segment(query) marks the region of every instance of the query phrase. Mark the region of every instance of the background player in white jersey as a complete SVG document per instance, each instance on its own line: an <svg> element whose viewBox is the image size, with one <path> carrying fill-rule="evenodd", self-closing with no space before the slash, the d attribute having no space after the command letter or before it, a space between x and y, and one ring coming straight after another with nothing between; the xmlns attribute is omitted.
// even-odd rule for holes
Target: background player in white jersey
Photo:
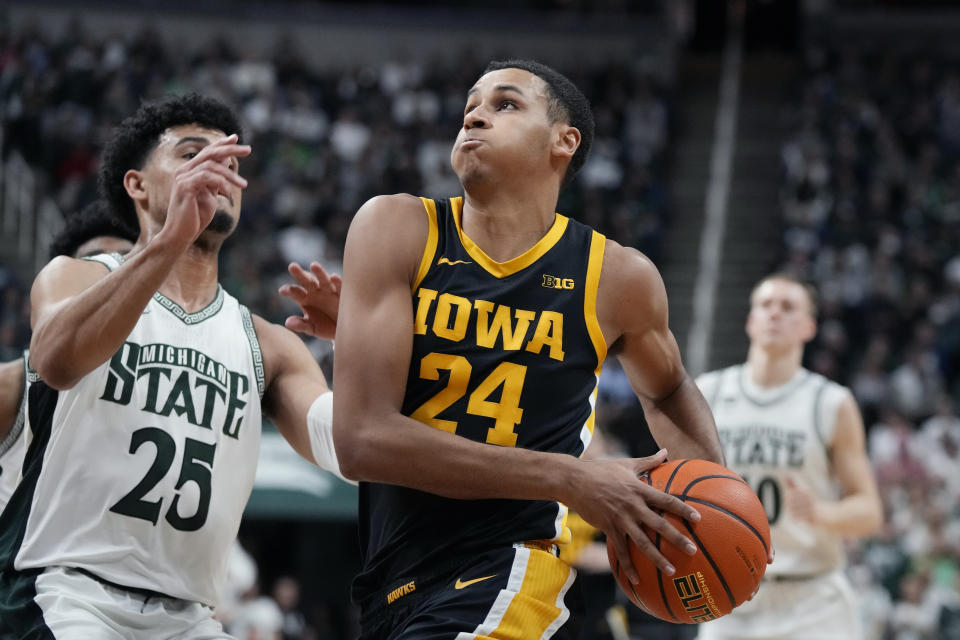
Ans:
<svg viewBox="0 0 960 640"><path fill-rule="evenodd" d="M789 275L775 274L762 279L752 292L746 330L751 342L746 363L702 375L697 380L714 413L728 466L742 475L758 493L768 514L776 556L755 598L725 617L700 626L699 640L769 640L778 639L855 640L860 637L856 599L843 571L845 561L841 538L871 535L882 522L882 508L864 444L864 429L860 412L849 390L801 367L804 346L816 333L816 300L814 291Z"/></svg>
<svg viewBox="0 0 960 640"><path fill-rule="evenodd" d="M331 400L323 375L303 343L292 332L251 315L218 285L218 250L237 223L245 180L238 174L238 159L251 153L240 141L236 114L217 101L193 95L143 106L116 129L104 152L100 175L103 195L118 214L136 216L141 235L127 258L100 255L87 261L57 258L40 272L31 290L31 365L41 378L30 386L29 411L34 438L24 461L23 479L0 517L0 638L91 639L128 637L227 638L211 612L226 571L227 556L252 486L260 439L261 405L299 454L311 460L323 457L312 435L328 425Z"/></svg>
<svg viewBox="0 0 960 640"><path fill-rule="evenodd" d="M24 357L0 365L0 512L4 508L18 481L27 443L27 434L25 429L26 351ZM137 231L124 225L102 200L97 200L67 218L64 226L51 243L50 258L62 255L80 258L106 252L128 253L137 237Z"/></svg>

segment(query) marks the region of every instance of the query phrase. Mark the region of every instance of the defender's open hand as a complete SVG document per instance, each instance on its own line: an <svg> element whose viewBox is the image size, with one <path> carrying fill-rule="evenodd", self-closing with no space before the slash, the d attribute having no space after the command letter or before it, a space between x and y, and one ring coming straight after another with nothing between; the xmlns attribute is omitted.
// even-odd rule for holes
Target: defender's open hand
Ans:
<svg viewBox="0 0 960 640"><path fill-rule="evenodd" d="M284 284L279 289L279 293L297 303L302 311L303 316L291 316L286 319L285 326L293 331L332 340L335 336L340 296L341 276L328 274L318 262L311 262L308 272L296 263L290 263L288 270L299 284Z"/></svg>

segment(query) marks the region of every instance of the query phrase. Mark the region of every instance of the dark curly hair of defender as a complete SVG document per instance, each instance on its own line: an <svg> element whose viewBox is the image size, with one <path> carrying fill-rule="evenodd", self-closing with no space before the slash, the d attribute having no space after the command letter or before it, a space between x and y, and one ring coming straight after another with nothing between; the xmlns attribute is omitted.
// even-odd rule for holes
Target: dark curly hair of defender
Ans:
<svg viewBox="0 0 960 640"><path fill-rule="evenodd" d="M591 108L588 100L582 92L566 77L552 68L536 61L519 59L512 59L503 61L491 61L484 70L482 75L498 70L515 68L530 72L544 81L548 89L548 114L552 123L563 120L579 130L581 135L580 145L570 161L561 186L567 187L588 158L594 137L595 125Z"/></svg>
<svg viewBox="0 0 960 640"><path fill-rule="evenodd" d="M49 251L51 259L61 255L73 257L80 246L94 238L102 236L109 236L123 238L135 244L139 234L139 225L131 227L127 224L115 213L111 210L109 204L102 199L98 199L77 212L67 216L65 221L65 225L52 241Z"/></svg>
<svg viewBox="0 0 960 640"><path fill-rule="evenodd" d="M123 185L123 177L129 169L142 169L147 158L158 144L161 134L170 127L193 124L221 131L228 135L236 133L242 140L242 129L237 115L226 105L214 99L199 95L195 93L168 99L155 103L141 105L137 112L120 123L103 149L98 179L98 185L101 196L128 226L139 228L135 207Z"/></svg>

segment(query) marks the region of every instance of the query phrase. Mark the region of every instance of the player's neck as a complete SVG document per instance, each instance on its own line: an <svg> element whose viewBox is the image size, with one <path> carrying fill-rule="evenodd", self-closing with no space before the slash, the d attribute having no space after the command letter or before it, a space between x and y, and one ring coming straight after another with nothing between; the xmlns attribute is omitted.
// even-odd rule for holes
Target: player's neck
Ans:
<svg viewBox="0 0 960 640"><path fill-rule="evenodd" d="M192 245L177 261L159 290L163 295L180 305L188 314L201 310L210 304L216 295L218 283L218 266L217 253Z"/></svg>
<svg viewBox="0 0 960 640"><path fill-rule="evenodd" d="M749 351L746 365L749 378L753 383L760 387L767 388L777 387L787 383L796 375L802 364L802 351L774 352L752 345Z"/></svg>
<svg viewBox="0 0 960 640"><path fill-rule="evenodd" d="M519 194L502 189L496 189L486 193L465 195L461 223L465 234L495 261L502 262L515 258L531 248L547 233L554 223L557 194L527 190Z"/></svg>

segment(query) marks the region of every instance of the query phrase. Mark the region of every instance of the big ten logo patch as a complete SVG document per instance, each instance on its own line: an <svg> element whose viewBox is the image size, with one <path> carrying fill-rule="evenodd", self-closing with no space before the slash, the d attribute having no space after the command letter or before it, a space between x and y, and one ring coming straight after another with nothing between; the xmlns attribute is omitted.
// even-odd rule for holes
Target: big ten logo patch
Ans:
<svg viewBox="0 0 960 640"><path fill-rule="evenodd" d="M543 273L542 286L545 288L564 290L573 290L575 287L575 281L571 278L561 278Z"/></svg>
<svg viewBox="0 0 960 640"><path fill-rule="evenodd" d="M673 578L673 584L684 610L690 615L693 621L697 623L704 622L718 618L721 614L710 591L703 573L698 571L694 574Z"/></svg>

